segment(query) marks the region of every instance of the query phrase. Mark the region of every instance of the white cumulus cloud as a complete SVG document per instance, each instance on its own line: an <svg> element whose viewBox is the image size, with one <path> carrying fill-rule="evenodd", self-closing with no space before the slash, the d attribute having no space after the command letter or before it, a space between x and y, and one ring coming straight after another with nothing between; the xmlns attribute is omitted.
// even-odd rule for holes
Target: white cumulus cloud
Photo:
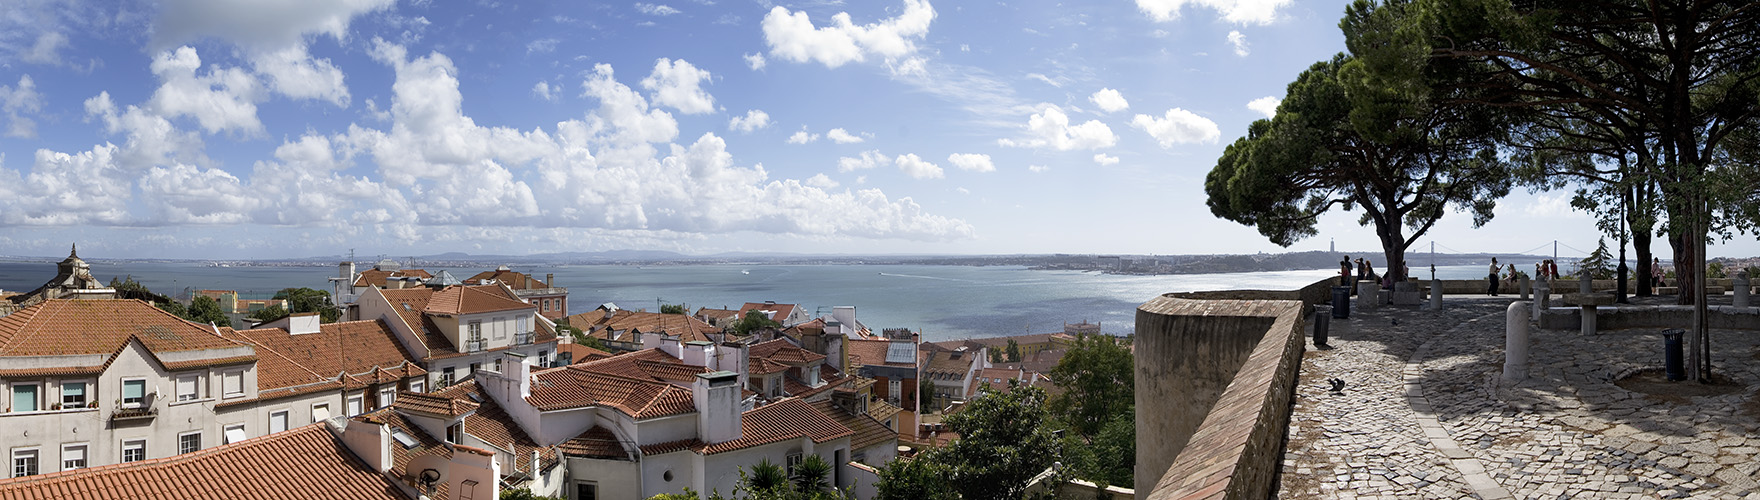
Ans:
<svg viewBox="0 0 1760 500"><path fill-rule="evenodd" d="M257 80L243 69L212 67L204 74L198 74L201 62L195 49L185 46L172 51L162 52L153 59L150 68L163 82L149 101L149 107L155 112L167 117L191 116L209 133L231 130L252 134L261 133L263 129L256 113L260 90Z"/></svg>
<svg viewBox="0 0 1760 500"><path fill-rule="evenodd" d="M1244 57L1250 55L1250 47L1246 40L1246 36L1238 31L1230 31L1227 36L1227 40L1232 45L1233 51L1237 56Z"/></svg>
<svg viewBox="0 0 1760 500"><path fill-rule="evenodd" d="M1215 143L1220 137L1220 130L1216 123L1189 111L1179 108L1172 108L1165 112L1163 117L1158 118L1142 114L1135 115L1132 121L1132 126L1143 130L1155 139L1164 149L1178 143L1197 143L1204 142Z"/></svg>
<svg viewBox="0 0 1760 500"><path fill-rule="evenodd" d="M699 69L682 59L675 61L662 57L657 62L650 76L640 82L642 87L652 92L651 100L654 104L672 107L686 114L700 114L713 112L715 108L713 97L701 88L701 83L710 80L712 76L708 71Z"/></svg>
<svg viewBox="0 0 1760 500"><path fill-rule="evenodd" d="M744 54L743 57L747 65L751 70L756 71L764 69L767 64L766 58L760 53L755 53L751 54Z"/></svg>
<svg viewBox="0 0 1760 500"><path fill-rule="evenodd" d="M756 130L768 127L770 123L770 118L768 114L761 110L749 110L744 116L734 116L730 121L728 127L731 130L745 133L749 133Z"/></svg>
<svg viewBox="0 0 1760 500"><path fill-rule="evenodd" d="M1274 96L1266 96L1251 101L1245 106L1249 109L1263 114L1268 118L1274 118L1277 108L1281 103L1281 99Z"/></svg>
<svg viewBox="0 0 1760 500"><path fill-rule="evenodd" d="M847 172L874 168L892 162L892 159L876 150L869 150L861 153L859 157L843 157L839 158L838 163L840 172Z"/></svg>
<svg viewBox="0 0 1760 500"><path fill-rule="evenodd" d="M863 62L870 56L878 56L888 61L901 59L917 52L916 41L925 37L936 14L932 6L925 0L905 0L903 11L899 16L864 25L856 25L847 11L832 15L829 25L815 27L804 10L791 12L787 7L774 6L761 22L765 40L771 55L796 63L818 62L830 68L835 68L851 62Z"/></svg>
<svg viewBox="0 0 1760 500"><path fill-rule="evenodd" d="M1155 21L1176 21L1180 16L1182 8L1189 5L1211 9L1215 11L1225 20L1232 23L1265 25L1274 21L1277 16L1277 10L1290 4L1292 0L1136 0L1137 7Z"/></svg>
<svg viewBox="0 0 1760 500"><path fill-rule="evenodd" d="M644 14L656 16L667 16L680 13L682 11L664 4L636 3L635 8Z"/></svg>
<svg viewBox="0 0 1760 500"><path fill-rule="evenodd" d="M864 138L860 136L850 133L842 128L834 128L826 132L826 138L838 144L848 144L864 142Z"/></svg>
<svg viewBox="0 0 1760 500"><path fill-rule="evenodd" d="M1116 144L1117 137L1107 125L1097 120L1092 120L1076 125L1072 125L1068 116L1056 105L1047 105L1043 111L1031 115L1026 126L1027 136L1021 139L1001 139L997 142L1004 147L1048 148L1063 151L1079 149L1096 149L1110 147Z"/></svg>
<svg viewBox="0 0 1760 500"><path fill-rule="evenodd" d="M803 182L805 185L827 190L837 188L840 184L836 181L831 179L823 173L819 173Z"/></svg>
<svg viewBox="0 0 1760 500"><path fill-rule="evenodd" d="M1037 165L1029 165L1028 170L1034 173L1041 173L1050 170L1049 166Z"/></svg>
<svg viewBox="0 0 1760 500"><path fill-rule="evenodd" d="M1102 166L1108 166L1116 164L1120 162L1120 158L1102 153L1093 155L1094 162Z"/></svg>
<svg viewBox="0 0 1760 500"><path fill-rule="evenodd" d="M540 81L535 83L531 91L534 96L546 101L556 101L558 97L557 93L560 89L552 86L548 83L544 81Z"/></svg>
<svg viewBox="0 0 1760 500"><path fill-rule="evenodd" d="M1109 113L1121 111L1125 110L1129 108L1128 102L1119 91L1108 88L1103 88L1090 96L1089 100L1101 109Z"/></svg>
<svg viewBox="0 0 1760 500"><path fill-rule="evenodd" d="M807 144L815 141L819 139L821 135L814 133L810 133L804 126L802 129L796 132L789 137L786 142L790 144Z"/></svg>
<svg viewBox="0 0 1760 500"><path fill-rule="evenodd" d="M995 167L989 155L983 154L958 153L949 155L948 162L963 170L979 172L991 172L995 171Z"/></svg>
<svg viewBox="0 0 1760 500"><path fill-rule="evenodd" d="M0 111L5 117L4 135L8 137L25 138L36 138L35 121L27 115L39 113L44 103L42 96L37 90L31 76L22 74L15 86L0 85Z"/></svg>
<svg viewBox="0 0 1760 500"><path fill-rule="evenodd" d="M915 154L907 154L896 157L896 166L907 175L915 179L922 179L941 178L945 175L942 168L930 162L924 160Z"/></svg>

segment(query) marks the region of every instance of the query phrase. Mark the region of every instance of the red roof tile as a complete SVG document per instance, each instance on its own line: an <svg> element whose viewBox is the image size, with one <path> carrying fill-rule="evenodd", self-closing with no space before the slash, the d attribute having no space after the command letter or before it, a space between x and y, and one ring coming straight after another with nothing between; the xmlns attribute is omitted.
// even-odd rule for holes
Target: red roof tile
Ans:
<svg viewBox="0 0 1760 500"><path fill-rule="evenodd" d="M751 358L762 358L794 366L800 366L817 361L823 361L826 356L806 350L794 344L787 339L780 338L762 343L751 346L749 354Z"/></svg>
<svg viewBox="0 0 1760 500"><path fill-rule="evenodd" d="M897 433L872 417L866 414L857 415L840 407L832 400L822 400L811 404L813 408L827 417L852 430L851 442L850 446L852 450L858 450L890 441L896 441L898 437Z"/></svg>
<svg viewBox="0 0 1760 500"><path fill-rule="evenodd" d="M536 373L537 380L527 401L542 411L599 406L613 408L635 418L650 418L695 412L694 398L691 391L665 382L601 373L586 369L581 365L570 365Z"/></svg>
<svg viewBox="0 0 1760 500"><path fill-rule="evenodd" d="M891 342L887 340L868 340L848 339L847 345L851 363L857 365L879 365L903 367L915 367L916 363L894 363L886 362L886 355Z"/></svg>
<svg viewBox="0 0 1760 500"><path fill-rule="evenodd" d="M51 299L0 318L0 356L33 356L95 354L110 355L119 351L131 337L139 339L146 348L153 352L178 352L241 347L239 343L221 338L211 326L189 322L140 300L69 300Z"/></svg>
<svg viewBox="0 0 1760 500"><path fill-rule="evenodd" d="M10 479L0 480L0 498L112 499L117 498L157 499L407 499L399 489L353 454L320 423L287 431L165 458Z"/></svg>
<svg viewBox="0 0 1760 500"><path fill-rule="evenodd" d="M459 315L527 309L536 310L536 306L508 296L499 285L487 285L483 286L450 286L432 294L425 313L447 315Z"/></svg>
<svg viewBox="0 0 1760 500"><path fill-rule="evenodd" d="M386 287L388 278L396 278L415 277L423 280L432 279L432 275L423 269L409 269L393 271L384 271L376 269L361 271L355 281L353 286L359 287L374 286L382 288Z"/></svg>
<svg viewBox="0 0 1760 500"><path fill-rule="evenodd" d="M540 470L558 464L555 449L538 445L476 382L472 380L437 391L437 395L450 398L461 403L475 395L474 400L482 402L475 412L464 419L464 429L466 433L499 447L513 446L517 471L504 469L501 473L509 475L516 472L527 473L531 471L531 451L538 451L540 455Z"/></svg>
<svg viewBox="0 0 1760 500"><path fill-rule="evenodd" d="M480 407L480 403L458 399L437 393L423 393L399 392L396 396L392 406L400 412L411 413L418 413L447 418L456 418L474 412Z"/></svg>
<svg viewBox="0 0 1760 500"><path fill-rule="evenodd" d="M579 457L630 460L630 456L620 440L609 430L601 426L594 427L562 443L558 447L564 455Z"/></svg>
<svg viewBox="0 0 1760 500"><path fill-rule="evenodd" d="M648 333L659 333L678 338L679 342L700 341L713 341L712 335L721 330L693 317L680 314L668 314L623 310L616 311L608 318L601 309L589 312L573 315L567 318L570 325L587 332L589 336L602 339L639 342L639 338L632 337L617 339L611 339L611 332L624 332L632 330Z"/></svg>
<svg viewBox="0 0 1760 500"><path fill-rule="evenodd" d="M535 276L525 274L515 271L498 269L491 271L483 271L463 281L468 284L480 284L490 280L506 284L511 288L515 290L540 289L548 288L551 286L542 280L537 280ZM528 279L535 283L535 286L528 287Z"/></svg>
<svg viewBox="0 0 1760 500"><path fill-rule="evenodd" d="M705 454L715 454L804 437L810 438L814 443L821 443L854 434L850 429L824 415L799 398L789 398L743 413L741 421L742 438L736 440L698 447L698 452Z"/></svg>

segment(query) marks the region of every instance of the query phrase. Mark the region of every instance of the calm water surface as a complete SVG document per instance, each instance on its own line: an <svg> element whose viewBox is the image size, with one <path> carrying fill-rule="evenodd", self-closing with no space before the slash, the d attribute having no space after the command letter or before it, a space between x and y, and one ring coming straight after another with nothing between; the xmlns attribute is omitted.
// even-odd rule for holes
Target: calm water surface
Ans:
<svg viewBox="0 0 1760 500"><path fill-rule="evenodd" d="M1330 270L1155 276L1125 276L1073 271L1036 271L1017 266L835 265L708 265L652 266L585 265L514 268L538 276L555 273L557 285L570 288L570 312L584 312L609 301L627 309L655 309L657 303L686 303L693 311L698 307L736 307L750 300L799 304L812 313L828 314L832 306L855 305L860 320L871 328L906 327L923 331L927 339L934 340L1060 331L1064 322L1097 321L1107 333L1131 333L1135 307L1161 293L1184 291L1235 289L1294 289L1335 273ZM238 290L246 297L265 297L284 287L307 287L329 290L335 267L209 267L191 263L93 264L94 275L107 282L112 276L131 276L156 292L167 293L186 288ZM0 263L0 290L29 291L53 277L54 265L38 263ZM1473 278L1486 272L1479 266L1438 267L1442 278ZM461 279L487 269L447 269ZM1428 278L1428 267L1413 273Z"/></svg>

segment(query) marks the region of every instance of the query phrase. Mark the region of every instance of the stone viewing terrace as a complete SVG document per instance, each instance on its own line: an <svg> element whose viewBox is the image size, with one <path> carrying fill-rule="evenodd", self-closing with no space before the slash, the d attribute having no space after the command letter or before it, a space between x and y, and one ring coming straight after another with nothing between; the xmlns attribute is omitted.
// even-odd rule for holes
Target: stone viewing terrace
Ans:
<svg viewBox="0 0 1760 500"><path fill-rule="evenodd" d="M1601 324L1595 335L1584 335L1573 316L1580 309L1558 301L1536 321L1528 321L1528 361L1519 381L1504 382L1506 327L1514 296L1448 295L1441 309L1387 305L1350 312L1349 318L1327 318L1328 348L1317 348L1311 335L1324 306L1303 317L1301 347L1271 349L1282 330L1275 306L1302 303L1291 291L1285 300L1208 300L1201 294L1160 297L1138 309L1138 363L1155 363L1157 335L1186 339L1180 346L1198 353L1245 341L1255 348L1246 359L1212 364L1209 376L1188 370L1177 374L1202 389L1221 377L1227 387L1207 404L1200 398L1201 424L1191 431L1146 426L1151 419L1190 419L1164 403L1162 417L1145 413L1145 367L1139 366L1138 498L1160 499L1233 498L1675 498L1760 499L1760 324L1726 295L1710 301L1732 318L1712 322L1713 385L1663 381L1664 349L1658 321L1676 327L1674 297L1632 298L1634 303L1599 308ZM1290 400L1276 465L1262 466L1263 426L1279 422L1275 403ZM1293 394L1279 386L1293 367ZM1224 329L1248 340L1225 341ZM1272 361L1279 356L1299 358L1299 364ZM1232 291L1224 299L1247 298Z"/></svg>

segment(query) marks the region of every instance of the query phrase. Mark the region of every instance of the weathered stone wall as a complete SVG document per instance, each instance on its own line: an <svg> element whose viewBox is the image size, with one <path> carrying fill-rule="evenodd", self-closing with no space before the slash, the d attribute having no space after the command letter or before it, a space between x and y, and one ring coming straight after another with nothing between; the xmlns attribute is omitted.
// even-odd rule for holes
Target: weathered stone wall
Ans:
<svg viewBox="0 0 1760 500"><path fill-rule="evenodd" d="M1604 307L1597 308L1595 327L1602 330L1637 328L1655 328L1659 330L1669 328L1691 329L1693 306L1688 305L1653 306L1620 308ZM1731 306L1712 305L1707 307L1707 323L1710 328L1750 330L1760 329L1760 308L1752 307L1739 308ZM1552 307L1543 312L1538 320L1540 328L1575 330L1581 327L1580 307Z"/></svg>
<svg viewBox="0 0 1760 500"><path fill-rule="evenodd" d="M1136 344L1136 390L1137 446L1136 493L1153 499L1260 498L1269 497L1279 466L1295 380L1304 346L1303 302L1292 300L1188 300L1169 294L1144 304L1138 310Z"/></svg>
<svg viewBox="0 0 1760 500"><path fill-rule="evenodd" d="M1338 277L1329 277L1317 281L1296 290L1227 290L1168 293L1168 297L1199 300L1288 300L1299 301L1304 304L1304 314L1311 313L1313 304L1330 304L1331 296L1330 288L1338 284Z"/></svg>

